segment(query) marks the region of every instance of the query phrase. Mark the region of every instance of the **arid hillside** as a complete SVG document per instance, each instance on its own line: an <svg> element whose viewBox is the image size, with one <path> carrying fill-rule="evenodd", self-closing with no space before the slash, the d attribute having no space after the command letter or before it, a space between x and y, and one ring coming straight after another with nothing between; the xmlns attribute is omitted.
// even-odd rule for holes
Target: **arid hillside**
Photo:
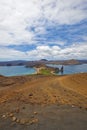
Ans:
<svg viewBox="0 0 87 130"><path fill-rule="evenodd" d="M0 130L10 130L8 129L15 130L44 130L53 130L57 129L62 130L86 130L87 128L87 73L82 73L84 74L78 74L63 76L59 76L51 75L49 76L36 74L36 75L29 76L7 77L0 76Z"/></svg>
<svg viewBox="0 0 87 130"><path fill-rule="evenodd" d="M84 74L77 74L66 76L50 76L36 75L30 76L12 77L0 77L0 103L6 102L8 101L12 102L13 101L18 101L27 103L44 105L49 104L66 104L75 105L80 107L87 108L87 73L82 73Z"/></svg>

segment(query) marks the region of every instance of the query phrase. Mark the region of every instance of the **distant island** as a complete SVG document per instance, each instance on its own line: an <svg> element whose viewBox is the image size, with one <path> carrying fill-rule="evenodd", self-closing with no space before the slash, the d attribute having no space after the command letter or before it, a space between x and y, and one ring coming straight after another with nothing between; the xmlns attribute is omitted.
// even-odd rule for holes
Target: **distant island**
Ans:
<svg viewBox="0 0 87 130"><path fill-rule="evenodd" d="M74 65L87 64L87 60L78 60L74 59L66 60L52 60L40 59L42 60L30 61L19 60L15 61L2 61L0 62L0 66L22 66L31 67L40 66L38 65L43 66L47 64L51 64L64 65Z"/></svg>

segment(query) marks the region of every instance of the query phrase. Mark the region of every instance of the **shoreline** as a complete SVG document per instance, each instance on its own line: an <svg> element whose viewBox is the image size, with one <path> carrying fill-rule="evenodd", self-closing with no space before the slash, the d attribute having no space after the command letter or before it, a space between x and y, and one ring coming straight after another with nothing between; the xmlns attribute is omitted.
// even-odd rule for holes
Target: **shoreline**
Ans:
<svg viewBox="0 0 87 130"><path fill-rule="evenodd" d="M42 66L43 65L33 66L32 68L35 70L33 72L31 72L31 74L30 73L27 73L29 70L26 70L24 74L20 74L20 71L19 71L19 74L17 75L17 74L11 74L11 75L6 74L7 77L11 77L11 76L25 76L25 75L43 74L43 72L41 71L41 69L44 69L44 73L46 73L46 74L48 73L50 75L50 74L53 74L53 75L71 75L71 74L84 73L84 71L82 71L77 69L77 71L74 71L72 72L72 71L68 72L67 68L64 67L64 73L62 74L60 72L59 73L56 73L54 72L55 71L55 68L53 67L50 68L50 67L47 66ZM86 66L83 66L83 70L87 70L85 69L86 68ZM72 67L71 68L69 67L69 71ZM50 72L47 72L47 71L50 71ZM5 74L2 75L5 76ZM87 73L86 71L85 72ZM22 70L20 69L22 71ZM10 70L9 71L10 72ZM26 72L26 71L28 71ZM10 68L10 67L9 67ZM20 68L20 67L19 67ZM84 67L85 67L85 68ZM17 69L18 69L18 68ZM46 71L45 71L46 70ZM8 72L8 71L7 71ZM24 71L23 71L24 72ZM14 72L13 72L14 73ZM27 74L26 73L27 73Z"/></svg>

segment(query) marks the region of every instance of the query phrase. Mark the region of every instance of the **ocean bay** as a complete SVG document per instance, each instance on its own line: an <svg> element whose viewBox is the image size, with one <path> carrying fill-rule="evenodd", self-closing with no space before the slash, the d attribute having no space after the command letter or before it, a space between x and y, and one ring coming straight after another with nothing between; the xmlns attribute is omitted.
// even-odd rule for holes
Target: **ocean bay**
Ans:
<svg viewBox="0 0 87 130"><path fill-rule="evenodd" d="M18 76L32 74L36 73L36 70L32 67L18 66L0 66L0 75L7 76ZM80 65L65 65L63 66L64 70L62 74L71 74L80 73L87 72L87 64L82 64ZM59 68L59 70L62 66L63 65L50 64L46 65L54 68ZM57 74L61 75L61 72L57 73Z"/></svg>
<svg viewBox="0 0 87 130"><path fill-rule="evenodd" d="M87 64L82 64L80 65L65 65L63 66L64 70L62 74L71 74L80 73L87 72ZM46 65L48 66L61 69L62 65L50 64ZM57 73L57 74L61 75L61 72Z"/></svg>
<svg viewBox="0 0 87 130"><path fill-rule="evenodd" d="M24 75L33 74L37 71L35 69L30 67L26 68L25 66L0 66L0 75L7 76L19 76Z"/></svg>

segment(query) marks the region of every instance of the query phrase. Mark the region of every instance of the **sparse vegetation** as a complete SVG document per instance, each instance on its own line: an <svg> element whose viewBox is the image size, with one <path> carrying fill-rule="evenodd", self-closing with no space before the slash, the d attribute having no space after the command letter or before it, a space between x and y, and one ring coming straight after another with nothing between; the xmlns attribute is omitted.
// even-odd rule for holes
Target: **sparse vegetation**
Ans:
<svg viewBox="0 0 87 130"><path fill-rule="evenodd" d="M72 75L62 76L51 75L53 70L50 68L39 68L43 75L22 76L18 76L8 77L0 76L0 126L1 130L7 130L11 129L16 128L16 130L27 128L26 130L35 128L39 130L39 129L41 123L41 129L44 130L44 125L44 121L52 125L49 125L50 127L45 130L51 129L52 126L53 126L52 122L52 118L56 123L54 121L54 125L56 124L56 129L61 123L61 127L64 121L71 123L69 122L71 121L77 124L77 118L79 122L80 125L80 122L82 126L82 122L87 125L87 97L87 73L76 74ZM61 118L62 114L64 118ZM60 122L59 119L60 119L62 120ZM65 124L64 127L65 129ZM39 127L35 127L38 126L39 126Z"/></svg>
<svg viewBox="0 0 87 130"><path fill-rule="evenodd" d="M46 68L42 68L40 71L40 74L47 75L52 75L51 71L50 70Z"/></svg>

